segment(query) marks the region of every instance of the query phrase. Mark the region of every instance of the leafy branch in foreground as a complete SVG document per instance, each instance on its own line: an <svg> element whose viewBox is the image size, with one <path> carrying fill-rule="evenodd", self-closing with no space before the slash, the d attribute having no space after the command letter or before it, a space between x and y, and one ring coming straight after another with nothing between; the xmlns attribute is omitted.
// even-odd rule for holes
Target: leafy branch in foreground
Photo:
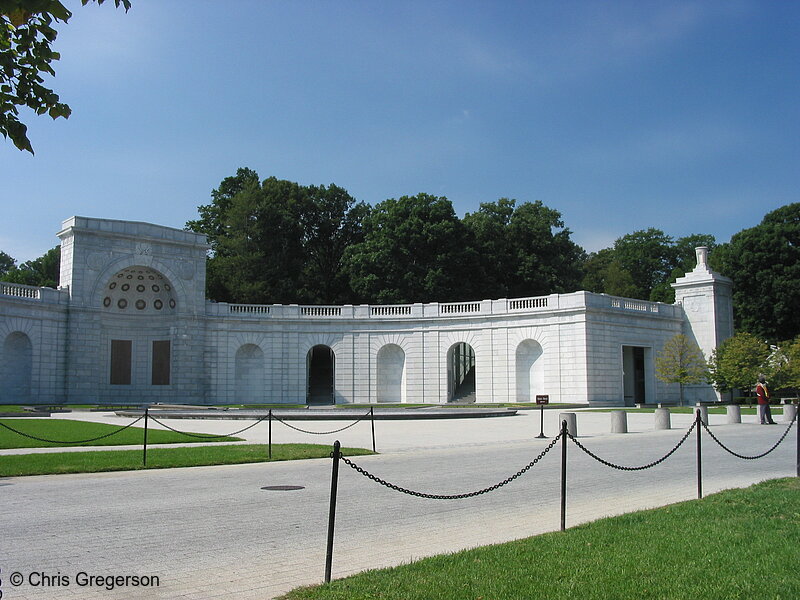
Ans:
<svg viewBox="0 0 800 600"><path fill-rule="evenodd" d="M46 87L43 75L56 76L51 63L60 59L60 54L51 48L57 37L55 23L67 23L72 14L59 0L0 0L0 133L11 140L18 149L34 152L27 134L27 126L19 120L19 107L25 106L35 111L38 115L47 114L53 119L70 116L71 110L52 89ZM114 0L116 7L124 6L126 12L131 8L130 0ZM105 0L80 0L83 6L92 1L103 4Z"/></svg>

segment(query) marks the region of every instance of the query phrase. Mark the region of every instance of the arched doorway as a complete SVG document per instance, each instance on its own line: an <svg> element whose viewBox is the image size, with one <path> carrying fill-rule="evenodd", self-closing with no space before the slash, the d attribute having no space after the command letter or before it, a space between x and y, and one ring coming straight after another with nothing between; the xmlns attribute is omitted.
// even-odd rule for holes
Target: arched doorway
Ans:
<svg viewBox="0 0 800 600"><path fill-rule="evenodd" d="M33 353L31 340L27 335L21 332L13 332L7 336L3 343L2 364L0 368L0 397L9 402L30 402L32 374L32 361Z"/></svg>
<svg viewBox="0 0 800 600"><path fill-rule="evenodd" d="M543 394L547 393L544 389L544 371L541 358L543 351L541 345L536 341L528 339L520 343L516 351L516 402L532 402L537 394Z"/></svg>
<svg viewBox="0 0 800 600"><path fill-rule="evenodd" d="M448 371L448 401L469 402L476 402L476 383L475 354L473 348L467 343L461 342L453 345L448 351L447 357Z"/></svg>
<svg viewBox="0 0 800 600"><path fill-rule="evenodd" d="M400 403L405 402L405 354L401 347L395 344L387 344L378 350L377 359L377 402Z"/></svg>
<svg viewBox="0 0 800 600"><path fill-rule="evenodd" d="M263 403L265 398L264 381L264 354L260 347L254 344L245 344L238 349L235 356L235 402L241 404Z"/></svg>
<svg viewBox="0 0 800 600"><path fill-rule="evenodd" d="M307 404L335 404L334 391L335 354L329 346L323 345L317 345L310 349L307 355Z"/></svg>

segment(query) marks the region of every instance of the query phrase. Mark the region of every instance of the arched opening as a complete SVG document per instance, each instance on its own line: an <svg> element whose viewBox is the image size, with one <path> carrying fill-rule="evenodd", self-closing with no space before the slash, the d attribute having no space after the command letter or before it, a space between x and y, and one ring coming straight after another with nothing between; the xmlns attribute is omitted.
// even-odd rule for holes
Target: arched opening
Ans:
<svg viewBox="0 0 800 600"><path fill-rule="evenodd" d="M521 402L532 402L537 394L546 394L544 387L544 371L541 357L543 353L541 345L536 341L528 339L520 343L516 351L516 401Z"/></svg>
<svg viewBox="0 0 800 600"><path fill-rule="evenodd" d="M307 404L335 404L334 393L335 356L332 349L325 345L316 345L307 353Z"/></svg>
<svg viewBox="0 0 800 600"><path fill-rule="evenodd" d="M11 402L29 402L31 395L32 367L33 350L30 338L22 332L13 332L6 337L3 344L2 363L0 373L0 394L4 401Z"/></svg>
<svg viewBox="0 0 800 600"><path fill-rule="evenodd" d="M448 401L455 402L476 402L476 383L475 354L473 348L467 343L461 342L453 345L448 351L447 359L448 369Z"/></svg>
<svg viewBox="0 0 800 600"><path fill-rule="evenodd" d="M241 404L263 403L265 399L264 378L264 354L260 347L254 344L245 344L238 349L235 356L235 402Z"/></svg>
<svg viewBox="0 0 800 600"><path fill-rule="evenodd" d="M382 403L400 403L405 402L405 354L401 347L395 344L388 344L379 349L377 356L377 402Z"/></svg>

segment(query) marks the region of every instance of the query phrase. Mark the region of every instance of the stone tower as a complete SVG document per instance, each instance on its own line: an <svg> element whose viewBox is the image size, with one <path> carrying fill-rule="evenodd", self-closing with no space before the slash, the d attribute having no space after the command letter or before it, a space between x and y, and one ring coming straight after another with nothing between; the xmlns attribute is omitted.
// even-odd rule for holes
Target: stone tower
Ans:
<svg viewBox="0 0 800 600"><path fill-rule="evenodd" d="M697 264L694 270L677 280L671 285L675 290L676 304L681 305L685 315L684 334L696 342L707 359L715 348L725 340L733 335L732 280L711 270L707 263L708 247L696 247ZM687 386L686 390L687 398L691 401L711 401L720 399L717 393L709 386Z"/></svg>

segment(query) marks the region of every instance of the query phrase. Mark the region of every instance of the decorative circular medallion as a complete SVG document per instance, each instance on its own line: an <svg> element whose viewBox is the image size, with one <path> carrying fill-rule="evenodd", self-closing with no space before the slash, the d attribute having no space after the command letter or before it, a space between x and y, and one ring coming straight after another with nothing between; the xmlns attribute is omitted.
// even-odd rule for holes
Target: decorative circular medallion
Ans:
<svg viewBox="0 0 800 600"><path fill-rule="evenodd" d="M130 285L126 283L121 286L121 288L123 291L127 291L130 289Z"/></svg>
<svg viewBox="0 0 800 600"><path fill-rule="evenodd" d="M137 291L141 293L145 291L145 286L140 284L141 285L137 285Z"/></svg>
<svg viewBox="0 0 800 600"><path fill-rule="evenodd" d="M146 302L142 299L138 299L135 304L136 308L139 310L143 310L146 306Z"/></svg>
<svg viewBox="0 0 800 600"><path fill-rule="evenodd" d="M170 299L169 302L169 304L170 308L174 309L176 307L176 303L174 299Z"/></svg>
<svg viewBox="0 0 800 600"><path fill-rule="evenodd" d="M123 299L118 300L117 304L118 308L123 309L125 309L127 306L127 300L123 298Z"/></svg>
<svg viewBox="0 0 800 600"><path fill-rule="evenodd" d="M103 305L108 308L111 304L111 298L109 297L105 297L103 301Z"/></svg>
<svg viewBox="0 0 800 600"><path fill-rule="evenodd" d="M163 303L160 299L156 299L153 304L155 309L160 310L163 308Z"/></svg>

